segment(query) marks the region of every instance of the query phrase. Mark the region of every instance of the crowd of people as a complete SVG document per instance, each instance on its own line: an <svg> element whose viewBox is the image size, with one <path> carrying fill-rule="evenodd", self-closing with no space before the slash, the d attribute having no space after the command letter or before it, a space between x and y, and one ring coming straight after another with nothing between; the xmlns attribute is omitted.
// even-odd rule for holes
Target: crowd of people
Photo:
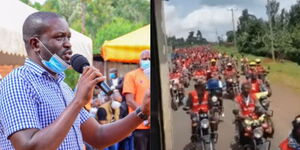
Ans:
<svg viewBox="0 0 300 150"><path fill-rule="evenodd" d="M269 109L270 103L269 98L272 94L271 85L267 78L269 72L268 68L263 67L261 59L250 60L243 55L239 58L233 55L229 55L218 51L209 46L200 46L196 47L175 49L172 55L172 59L169 76L170 80L171 106L176 111L180 106L191 115L191 120L192 135L191 139L193 143L202 138L199 131L202 125L198 123L201 118L201 114L205 113L209 115L209 119L211 127L210 136L213 141L217 141L217 127L222 117L225 116L224 111L223 100L226 98L234 101L236 106L233 112L235 116L236 135L235 138L239 146L244 146L248 144L247 138L254 136L250 129L254 131L253 122L257 123L258 119L262 125L264 138L272 138L274 133L274 126L272 120L273 111ZM295 148L299 136L291 136L284 142L286 147L292 140ZM192 83L195 89L191 91L185 91ZM294 127L298 129L299 121L295 121ZM297 135L297 131L293 131L291 135ZM245 125L246 122L252 124Z"/></svg>
<svg viewBox="0 0 300 150"><path fill-rule="evenodd" d="M111 96L105 95L103 91L101 91L99 87L95 87L93 99L85 108L96 118L100 125L112 123L127 116L128 114L132 112L141 105L143 100L144 94L150 87L149 77L150 77L150 51L147 50L142 52L140 61L139 68L130 72L126 73L124 77L119 76L117 68L109 68L109 77L108 84L114 92ZM150 140L149 142L150 134L150 117L141 124L141 125L137 127L135 131L127 137L121 141L111 146L104 149L106 150L135 150L133 149L148 150L150 147ZM88 148L86 149L94 149L87 144Z"/></svg>

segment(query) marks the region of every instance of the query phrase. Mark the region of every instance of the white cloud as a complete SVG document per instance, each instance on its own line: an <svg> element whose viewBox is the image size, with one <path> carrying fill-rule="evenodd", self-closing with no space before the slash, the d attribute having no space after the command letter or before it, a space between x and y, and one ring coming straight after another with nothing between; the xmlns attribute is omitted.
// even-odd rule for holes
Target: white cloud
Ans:
<svg viewBox="0 0 300 150"><path fill-rule="evenodd" d="M176 12L176 7L172 5L165 5L165 10L166 26L167 34L170 36L182 37L186 38L189 31L193 31L200 30L205 38L210 41L216 41L216 29L218 32L219 36L225 35L227 30L232 30L232 20L231 11L228 10L228 8L237 7L235 6L203 6L198 9L191 12L187 15L182 18L180 18ZM235 13L235 23L241 14L242 9L238 9Z"/></svg>
<svg viewBox="0 0 300 150"><path fill-rule="evenodd" d="M30 0L32 3L37 2L41 4L44 4L46 0Z"/></svg>

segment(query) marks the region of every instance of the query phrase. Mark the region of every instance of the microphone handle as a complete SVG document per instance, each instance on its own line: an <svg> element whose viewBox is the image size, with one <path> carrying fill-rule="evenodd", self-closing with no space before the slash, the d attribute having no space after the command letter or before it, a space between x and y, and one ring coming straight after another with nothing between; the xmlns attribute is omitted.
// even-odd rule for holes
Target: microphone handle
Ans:
<svg viewBox="0 0 300 150"><path fill-rule="evenodd" d="M103 92L104 91L105 94L109 96L113 93L113 90L106 84L108 83L106 83L103 81L96 84L100 87L100 88ZM83 67L82 71L84 68L85 67L89 66L90 65L86 65Z"/></svg>
<svg viewBox="0 0 300 150"><path fill-rule="evenodd" d="M113 90L107 85L108 84L103 81L98 83L97 84L104 93L109 96L113 93Z"/></svg>

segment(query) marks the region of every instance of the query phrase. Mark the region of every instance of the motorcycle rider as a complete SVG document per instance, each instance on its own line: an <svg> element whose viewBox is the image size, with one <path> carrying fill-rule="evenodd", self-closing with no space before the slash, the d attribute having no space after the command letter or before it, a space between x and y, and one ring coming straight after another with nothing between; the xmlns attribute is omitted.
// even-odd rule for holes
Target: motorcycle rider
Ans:
<svg viewBox="0 0 300 150"><path fill-rule="evenodd" d="M227 83L228 78L229 79L235 79L239 78L239 74L238 73L233 66L232 63L227 63L227 67L225 71L224 72L224 78Z"/></svg>
<svg viewBox="0 0 300 150"><path fill-rule="evenodd" d="M248 58L243 55L241 57L243 58L240 59L241 65L241 71L243 75L247 73L246 72L248 65L247 67L248 62Z"/></svg>
<svg viewBox="0 0 300 150"><path fill-rule="evenodd" d="M202 66L198 65L194 72L193 73L193 77L196 79L201 77L205 77L206 75L206 73Z"/></svg>
<svg viewBox="0 0 300 150"><path fill-rule="evenodd" d="M251 93L251 84L248 82L243 82L241 86L241 93L236 96L235 99L237 106L237 107L240 110L238 116L239 118L243 118L244 119L248 117L257 117L255 111L256 107L259 107L259 102L258 104L257 98L255 94L256 93Z"/></svg>
<svg viewBox="0 0 300 150"><path fill-rule="evenodd" d="M216 59L211 59L211 63L209 69L211 72L218 72L219 70L218 71L218 66L216 64Z"/></svg>
<svg viewBox="0 0 300 150"><path fill-rule="evenodd" d="M300 148L300 115L297 115L293 121L292 122L293 129L292 130L288 138L283 141L279 146L281 150L299 150Z"/></svg>
<svg viewBox="0 0 300 150"><path fill-rule="evenodd" d="M251 74L257 74L256 65L257 64L253 61L252 60L249 64L249 69L247 71L246 75L246 79L249 79Z"/></svg>
<svg viewBox="0 0 300 150"><path fill-rule="evenodd" d="M224 72L225 79L228 77L237 77L238 75L237 71L235 69L232 64L233 63L227 63L226 67L227 65L227 67Z"/></svg>
<svg viewBox="0 0 300 150"><path fill-rule="evenodd" d="M250 80L249 78L251 85L251 90L250 92L255 94L257 93L264 92L268 92L268 97L272 96L271 95L271 89L263 84L263 83L259 78L258 80L258 75L254 73L253 73L248 76L250 76Z"/></svg>
<svg viewBox="0 0 300 150"><path fill-rule="evenodd" d="M239 120L243 120L247 118L251 118L256 119L262 114L267 113L260 104L258 100L260 99L259 95L255 93L251 93L251 83L247 82L243 82L245 83L242 83L241 88L242 92L236 96L235 100L236 102L237 107L239 111L234 115L236 115L236 119L237 131L239 134L239 135L243 135L243 128L242 121ZM268 122L269 128L265 131L270 135L274 134L273 133L273 128L274 130L272 123Z"/></svg>
<svg viewBox="0 0 300 150"><path fill-rule="evenodd" d="M256 64L256 68L258 76L259 79L262 80L262 81L265 85L266 87L270 88L270 84L268 80L266 80L266 76L265 75L269 73L261 64L261 60L259 59L257 59L255 60Z"/></svg>
<svg viewBox="0 0 300 150"><path fill-rule="evenodd" d="M256 65L256 69L258 73L265 73L266 72L265 68L261 65L261 59L257 59L259 58L255 59Z"/></svg>
<svg viewBox="0 0 300 150"><path fill-rule="evenodd" d="M197 136L197 131L196 131L198 123L197 122L193 120L193 117L199 113L201 106L206 106L208 109L208 94L209 94L205 89L206 85L205 84L205 80L198 80L200 81L196 82L194 86L195 90L190 91L188 95L188 98L186 104L185 110L189 111L191 115L192 134L192 138L193 140L196 134Z"/></svg>

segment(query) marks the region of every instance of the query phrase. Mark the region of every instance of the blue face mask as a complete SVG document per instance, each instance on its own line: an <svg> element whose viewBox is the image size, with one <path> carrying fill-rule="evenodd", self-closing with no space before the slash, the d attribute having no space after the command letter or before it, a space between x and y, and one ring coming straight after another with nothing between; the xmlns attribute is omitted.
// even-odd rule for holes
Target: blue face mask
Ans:
<svg viewBox="0 0 300 150"><path fill-rule="evenodd" d="M114 73L110 73L109 76L111 79L115 79L116 78L116 74Z"/></svg>
<svg viewBox="0 0 300 150"><path fill-rule="evenodd" d="M143 70L147 70L146 69L150 68L150 64L151 64L150 60L141 60L140 65L140 66Z"/></svg>
<svg viewBox="0 0 300 150"><path fill-rule="evenodd" d="M64 61L57 55L55 53L54 55L47 49L49 48L46 48L44 44L39 40L43 46L52 56L48 61L45 60L40 56L42 60L43 65L49 69L50 70L58 74L63 72L69 68L69 65Z"/></svg>

